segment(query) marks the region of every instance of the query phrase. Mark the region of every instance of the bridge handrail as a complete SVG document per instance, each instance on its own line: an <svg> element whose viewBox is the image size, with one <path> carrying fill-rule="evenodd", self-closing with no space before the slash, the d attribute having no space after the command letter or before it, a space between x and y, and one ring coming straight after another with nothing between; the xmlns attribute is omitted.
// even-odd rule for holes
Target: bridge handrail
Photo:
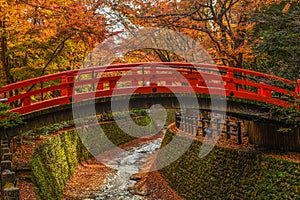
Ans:
<svg viewBox="0 0 300 200"><path fill-rule="evenodd" d="M116 64L105 66L98 66L90 68L86 68L78 70L72 70L65 72L61 72L34 78L17 82L0 88L0 93L1 93L27 86L40 83L41 81L50 80L54 80L60 77L67 76L73 76L78 74L78 72L82 73L86 73L94 71L98 71L103 72L104 70L119 68L121 69L124 68L138 67L142 65L153 66L158 65L165 66L169 66L180 67L190 69L195 67L200 68L204 68L202 67L209 68L215 70L217 69L222 70L229 70L234 72L238 72L261 77L273 79L289 84L296 85L296 81L294 81L280 77L250 70L225 66L220 66L208 64L197 64L189 63L167 62L169 63L163 62L156 62L154 63L143 63L121 64Z"/></svg>
<svg viewBox="0 0 300 200"><path fill-rule="evenodd" d="M108 95L112 92L104 92L105 83L108 82L108 90L112 90L116 87L116 83L124 76L124 81L131 81L132 87L138 87L138 78L143 79L155 79L156 83L151 85L160 88L158 92L167 91L158 85L158 81L165 81L169 87L175 87L172 82L184 81L173 74L169 78L167 73L180 73L197 92L205 91L205 87L220 88L225 85L225 89L229 96L237 96L240 98L246 98L258 100L260 96L262 102L272 103L282 106L289 107L290 98L298 98L300 89L300 81L294 81L279 77L249 70L224 66L219 66L208 64L182 63L172 62L168 63L164 62L156 62L154 63L144 63L118 64L88 68L57 73L22 81L8 85L0 89L0 96L7 98L9 103L20 101L18 106L14 110L24 113L33 111L34 107L33 104L46 102L42 104L47 107L46 99L50 106L70 103L72 101L71 97L79 93L74 92L74 83L76 82L76 86L82 86L90 84L96 84L98 93L104 95ZM61 95L48 99L42 97L34 103L30 100L34 96L39 95L43 96L46 92L60 91ZM279 86L270 84L269 81L278 82L288 85L291 89L287 89ZM283 100L273 97L273 92L287 97L287 100ZM101 82L98 83L97 77L99 73L104 73L105 78L101 78ZM130 71L132 70L131 74L122 75L109 73L114 72L122 73ZM91 76L86 79L75 81L82 75L87 75ZM139 90L142 93L150 92L145 87ZM42 83L45 84L45 87L39 86L40 88L34 89L35 86ZM143 71L143 74L137 74L138 69ZM204 80L202 76L209 77L209 80ZM224 83L219 83L220 75ZM22 107L26 107L27 112L22 111ZM180 91L180 87L176 86L176 90ZM252 91L246 88L252 86ZM24 90L19 93L18 90ZM32 109L28 108L32 105ZM182 89L185 86L181 85ZM42 106L35 107L41 108ZM52 99L52 103L49 103Z"/></svg>

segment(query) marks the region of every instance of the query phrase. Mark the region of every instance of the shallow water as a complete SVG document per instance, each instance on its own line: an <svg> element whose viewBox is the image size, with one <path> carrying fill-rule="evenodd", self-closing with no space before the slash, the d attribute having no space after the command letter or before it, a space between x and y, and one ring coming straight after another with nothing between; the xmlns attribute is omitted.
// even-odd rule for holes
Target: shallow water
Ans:
<svg viewBox="0 0 300 200"><path fill-rule="evenodd" d="M92 195L93 197L89 199L104 200L142 200L144 196L134 195L128 191L128 187L133 186L136 182L129 179L132 175L140 171L140 166L145 163L145 158L154 153L159 149L162 140L161 138L151 142L129 150L119 153L112 162L115 170L106 178L101 190L99 193Z"/></svg>

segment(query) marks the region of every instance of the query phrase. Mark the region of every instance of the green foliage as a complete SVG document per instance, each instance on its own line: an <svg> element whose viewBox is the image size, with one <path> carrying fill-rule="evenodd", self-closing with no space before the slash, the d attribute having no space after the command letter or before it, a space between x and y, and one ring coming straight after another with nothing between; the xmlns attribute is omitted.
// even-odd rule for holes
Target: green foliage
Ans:
<svg viewBox="0 0 300 200"><path fill-rule="evenodd" d="M11 107L7 105L0 102L0 128L9 128L17 126L24 123L20 114L15 112L10 112Z"/></svg>
<svg viewBox="0 0 300 200"><path fill-rule="evenodd" d="M281 133L291 133L295 127L299 127L300 125L300 112L299 108L300 104L299 103L295 103L292 107L288 108L275 106L271 106L273 115L277 116L278 121L282 123L282 127L280 129L276 130Z"/></svg>
<svg viewBox="0 0 300 200"><path fill-rule="evenodd" d="M167 116L166 123L169 124L175 122L175 120L176 110L167 110Z"/></svg>
<svg viewBox="0 0 300 200"><path fill-rule="evenodd" d="M39 128L33 129L24 133L23 132L23 136L28 137L30 137L38 135L46 135L46 136L57 131L74 126L74 122L72 121L64 121L66 122L62 122L47 126Z"/></svg>
<svg viewBox="0 0 300 200"><path fill-rule="evenodd" d="M280 120L285 122L288 125L300 125L300 112L299 107L295 107L300 105L294 105L293 107L289 108L278 108L279 115L280 117L281 115Z"/></svg>
<svg viewBox="0 0 300 200"><path fill-rule="evenodd" d="M253 19L256 24L254 34L255 40L252 42L259 41L254 47L254 51L256 59L254 69L279 76L294 80L299 77L300 65L300 16L300 4L296 1L291 2L287 0L283 0L278 4L274 3L254 13Z"/></svg>
<svg viewBox="0 0 300 200"><path fill-rule="evenodd" d="M241 151L216 147L205 157L200 159L198 155L202 143L198 141L194 141L187 152L179 159L167 167L160 170L160 172L170 185L179 195L185 199L274 199L297 199L299 194L300 184L298 180L300 173L300 164L261 155L251 152ZM164 138L162 146L166 145L171 141L174 136L172 132L167 132ZM181 140L184 142L185 138L181 136ZM163 162L162 158L159 162ZM171 155L163 155L166 156L173 156Z"/></svg>

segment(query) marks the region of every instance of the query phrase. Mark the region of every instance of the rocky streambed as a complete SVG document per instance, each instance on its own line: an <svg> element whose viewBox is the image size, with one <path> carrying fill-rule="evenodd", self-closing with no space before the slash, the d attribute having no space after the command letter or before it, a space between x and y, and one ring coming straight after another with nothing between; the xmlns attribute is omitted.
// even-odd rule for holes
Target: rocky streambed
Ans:
<svg viewBox="0 0 300 200"><path fill-rule="evenodd" d="M162 139L160 138L153 141L131 149L126 151L123 151L114 156L113 160L110 160L108 164L114 168L110 175L106 178L102 186L100 191L93 194L88 199L103 200L110 200L108 199L117 200L141 200L145 197L141 195L137 195L130 193L128 189L134 185L136 181L131 179L132 176L140 171L140 167L146 162L146 158L155 153L160 147Z"/></svg>

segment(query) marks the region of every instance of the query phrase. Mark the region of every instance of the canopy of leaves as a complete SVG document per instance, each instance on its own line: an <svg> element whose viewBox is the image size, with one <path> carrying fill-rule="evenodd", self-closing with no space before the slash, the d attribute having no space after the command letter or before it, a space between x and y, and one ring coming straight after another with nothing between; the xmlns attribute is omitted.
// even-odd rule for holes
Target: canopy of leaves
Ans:
<svg viewBox="0 0 300 200"><path fill-rule="evenodd" d="M284 0L277 4L272 4L254 13L253 18L254 22L256 23L254 31L254 35L257 43L254 47L254 51L256 59L255 65L252 67L257 70L294 80L299 78L300 66L300 6L299 2L293 1L288 1Z"/></svg>
<svg viewBox="0 0 300 200"><path fill-rule="evenodd" d="M250 54L251 49L249 44L249 34L253 28L253 24L250 19L250 15L256 7L260 7L269 3L268 1L254 0L203 0L191 1L165 0L155 1L133 0L127 1L125 0L121 2L108 1L111 8L116 14L114 15L124 27L159 27L172 29L185 34L196 40L208 51L215 62L219 64L241 67L251 62L252 57Z"/></svg>
<svg viewBox="0 0 300 200"><path fill-rule="evenodd" d="M103 6L103 1L99 1L51 0L0 0L0 69L1 83L6 84L50 73L71 69L78 68L89 51L99 42L103 41L107 36L106 23L106 19L104 15L99 13L98 9Z"/></svg>

